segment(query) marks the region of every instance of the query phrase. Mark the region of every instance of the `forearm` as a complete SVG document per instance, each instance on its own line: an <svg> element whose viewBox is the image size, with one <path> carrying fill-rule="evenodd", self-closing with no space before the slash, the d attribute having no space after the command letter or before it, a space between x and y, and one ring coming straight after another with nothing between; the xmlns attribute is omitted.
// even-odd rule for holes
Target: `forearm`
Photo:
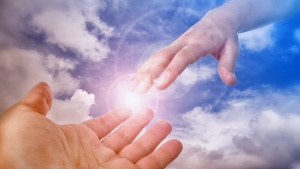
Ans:
<svg viewBox="0 0 300 169"><path fill-rule="evenodd" d="M297 10L299 10L300 5L299 0L231 0L223 5L210 11L208 15L219 18L227 20L237 32L243 32L251 30L265 25L270 23L287 17L293 13Z"/></svg>

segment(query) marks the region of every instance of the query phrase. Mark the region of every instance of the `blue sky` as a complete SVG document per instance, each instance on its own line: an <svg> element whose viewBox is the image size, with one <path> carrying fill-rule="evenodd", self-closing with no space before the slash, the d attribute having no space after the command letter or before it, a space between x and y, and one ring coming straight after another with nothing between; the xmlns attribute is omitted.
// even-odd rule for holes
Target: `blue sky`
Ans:
<svg viewBox="0 0 300 169"><path fill-rule="evenodd" d="M48 117L58 123L77 123L102 114L108 111L107 100L108 91L114 81L125 75L133 74L140 65L156 51L172 42L203 16L209 10L222 4L223 0L194 0L186 1L180 0L158 1L90 0L86 1L54 0L49 2L8 0L0 1L0 78L0 110L2 111L17 100L39 81L44 81L50 84L55 96L54 105ZM299 12L287 19L250 32L239 34L241 51L236 71L239 84L230 87L223 84L217 74L217 63L210 55L190 66L169 90L158 93L160 97L155 120L168 119L174 127L172 136L181 140L184 144L184 150L181 156L168 167L171 169L218 168L287 168L296 169L300 167L299 155L300 109L299 105L300 95L300 78L299 74L300 58L300 29Z"/></svg>

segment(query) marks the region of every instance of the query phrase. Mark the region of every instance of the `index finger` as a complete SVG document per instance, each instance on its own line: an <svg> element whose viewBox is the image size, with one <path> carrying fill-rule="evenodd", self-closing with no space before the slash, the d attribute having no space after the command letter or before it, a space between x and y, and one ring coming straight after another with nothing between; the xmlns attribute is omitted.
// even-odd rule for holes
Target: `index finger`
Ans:
<svg viewBox="0 0 300 169"><path fill-rule="evenodd" d="M182 46L181 44L177 43L172 43L172 44L158 51L154 54L141 66L136 74L133 79L133 84L132 88L138 92L139 93L144 93L148 91L151 87L152 86L155 79L158 78L170 63L173 59L177 52L181 50Z"/></svg>
<svg viewBox="0 0 300 169"><path fill-rule="evenodd" d="M178 51L172 60L166 68L160 77L157 79L155 84L157 89L162 90L170 86L183 71L191 64L197 61L198 59L203 57L207 55L212 52L212 49L211 44L208 43L203 41L198 41L200 42L192 42L183 47L180 51Z"/></svg>
<svg viewBox="0 0 300 169"><path fill-rule="evenodd" d="M82 124L88 127L93 131L95 132L99 139L99 140L103 138L109 134L111 132L118 126L127 119L131 116L131 111L127 110L129 109L118 108L113 110L112 111L101 116L100 117L91 119L84 122Z"/></svg>

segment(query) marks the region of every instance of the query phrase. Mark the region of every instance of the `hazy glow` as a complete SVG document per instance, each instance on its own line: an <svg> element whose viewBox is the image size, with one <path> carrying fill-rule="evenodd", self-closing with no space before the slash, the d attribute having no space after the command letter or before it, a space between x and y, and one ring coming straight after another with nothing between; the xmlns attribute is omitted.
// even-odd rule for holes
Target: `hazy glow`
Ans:
<svg viewBox="0 0 300 169"><path fill-rule="evenodd" d="M135 112L139 110L145 106L147 106L146 105L143 99L142 95L139 94L135 92L128 90L124 89L126 90L120 91L120 95L117 101L118 105L122 107L128 108Z"/></svg>
<svg viewBox="0 0 300 169"><path fill-rule="evenodd" d="M126 75L118 79L110 86L107 98L107 105L110 110L116 107L122 107L127 108L134 112L138 112L140 110L144 108L149 108L153 110L154 111L156 111L158 107L158 100L156 92L153 90L146 94L141 95L136 92L132 91L131 86L131 75Z"/></svg>

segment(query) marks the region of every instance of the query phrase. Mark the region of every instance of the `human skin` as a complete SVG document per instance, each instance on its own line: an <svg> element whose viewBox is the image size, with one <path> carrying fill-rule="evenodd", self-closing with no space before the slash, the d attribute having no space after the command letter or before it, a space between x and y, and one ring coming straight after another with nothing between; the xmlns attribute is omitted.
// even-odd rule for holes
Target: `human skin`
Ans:
<svg viewBox="0 0 300 169"><path fill-rule="evenodd" d="M150 110L146 109L132 116L130 111L125 109L116 109L102 116L84 122L80 124L59 125L45 117L52 104L52 94L47 84L43 83L39 83L20 101L11 107L0 116L0 169L7 169L76 169L160 169L164 168L179 155L182 149L182 144L177 140L171 140L163 144L157 150L156 148L167 136L171 131L172 128L169 122L161 121L152 126L146 133L133 142L141 130L150 122L155 114ZM123 123L118 129L113 132L112 131L122 123Z"/></svg>
<svg viewBox="0 0 300 169"><path fill-rule="evenodd" d="M248 31L263 26L267 24L284 18L290 15L295 11L300 9L300 0L231 0L219 7L211 10L198 22L167 47L160 50L151 56L138 70L136 74L133 78L133 89L140 93L144 93L148 91L153 84L160 90L165 89L173 83L176 79L184 70L187 66L208 55L212 55L219 62L218 67L218 73L222 81L228 85L233 85L237 83L237 79L235 75L235 67L239 54L238 33Z"/></svg>

